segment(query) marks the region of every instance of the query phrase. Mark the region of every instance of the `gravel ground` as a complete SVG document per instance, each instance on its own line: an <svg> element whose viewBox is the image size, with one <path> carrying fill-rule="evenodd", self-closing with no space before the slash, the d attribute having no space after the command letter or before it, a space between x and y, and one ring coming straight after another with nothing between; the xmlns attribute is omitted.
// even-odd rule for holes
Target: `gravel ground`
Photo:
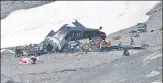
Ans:
<svg viewBox="0 0 163 83"><path fill-rule="evenodd" d="M132 56L126 57L120 59L116 59L110 62L88 69L84 71L80 71L70 76L62 81L62 83L150 83L156 81L156 80L160 82L162 81L162 74L161 76L162 70L162 58L160 57L154 58L156 59L148 60L143 60L148 56L150 56L153 52L154 54L156 50L152 49L153 50L149 49L148 50L139 52L140 53L133 54ZM154 75L151 75L151 77L149 77L149 74L154 71L155 71L159 72ZM160 49L156 51L159 52L162 56L161 52L162 53L161 49Z"/></svg>
<svg viewBox="0 0 163 83"><path fill-rule="evenodd" d="M150 17L148 21L146 23L148 27L148 32L147 32L140 34L140 37L134 39L136 40L147 41L150 45L151 46L147 49L141 50L130 50L131 56L126 57L122 55L122 51L115 51L99 53L97 52L91 52L87 54L79 55L77 53L69 54L71 53L66 54L62 53L48 54L41 56L40 55L40 60L34 65L19 65L18 63L21 58L15 58L13 54L7 52L3 52L3 55L1 55L1 82L4 83L8 80L13 80L14 82L13 83L19 82L24 83L152 83L156 82L161 83L162 79L162 34L159 30L162 26L162 10L160 10L160 8L162 9L162 5L160 5L161 1L157 6L147 13ZM128 37L125 33L133 29L134 27L135 26L119 31L108 36L108 38L113 36L116 35L123 35L122 40L123 43L128 43L130 40L130 38L125 38ZM110 40L113 42L111 43L117 43L117 41ZM150 30L154 30L154 32L150 32ZM11 83L13 82L9 82L7 83Z"/></svg>
<svg viewBox="0 0 163 83"><path fill-rule="evenodd" d="M13 54L5 54L2 56L1 67L2 65L1 74L2 83L8 80L14 80L15 82L30 83L37 83L35 82L44 83L102 83L149 83L149 82L161 79L161 75L160 74L151 78L154 79L149 81L149 77L144 77L149 74L151 73L149 72L156 71L160 73L161 73L162 65L160 56L155 58L151 58L155 55L160 54L162 55L161 46L158 46L154 48L150 47L148 49L144 50L129 50L130 54L132 55L128 57L122 56L122 51L115 51L99 53L100 52L91 52L87 54L84 54L78 55L78 53L68 54L62 53L48 54L40 56L40 60L34 65L19 65L18 63L20 58L15 58ZM141 82L136 82L138 80ZM148 60L148 59L152 59L152 60Z"/></svg>
<svg viewBox="0 0 163 83"><path fill-rule="evenodd" d="M91 53L78 55L78 53L70 54L62 54L58 53L54 54L48 54L41 56L40 57L40 61L38 61L36 65L19 65L18 63L20 58L14 58L14 56L13 54L7 55L4 54L2 57L1 66L2 64L2 75L6 75L6 77L8 77L12 78L16 81L21 82L19 81L28 82L36 82L40 80L42 80L41 82L45 83L47 79L49 83L53 82L52 81L56 81L60 79L65 78L69 75L70 75L77 71L83 70L86 68L90 68L106 62L109 62L115 59L122 58L122 51L111 51L113 52L95 53ZM141 50L137 51L131 50L131 54L133 54L138 52ZM51 82L50 80L48 79L51 79Z"/></svg>

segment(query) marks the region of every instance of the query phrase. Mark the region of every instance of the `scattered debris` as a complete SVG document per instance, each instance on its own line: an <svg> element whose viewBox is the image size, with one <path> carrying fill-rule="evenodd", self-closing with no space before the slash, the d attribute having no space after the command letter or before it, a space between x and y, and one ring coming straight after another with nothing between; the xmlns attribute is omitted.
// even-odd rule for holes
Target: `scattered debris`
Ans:
<svg viewBox="0 0 163 83"><path fill-rule="evenodd" d="M76 69L67 69L63 70L58 72L61 72L72 71L76 71Z"/></svg>
<svg viewBox="0 0 163 83"><path fill-rule="evenodd" d="M147 25L144 23L139 23L136 25L139 32L146 32L147 30Z"/></svg>
<svg viewBox="0 0 163 83"><path fill-rule="evenodd" d="M151 30L152 33L154 30Z"/></svg>
<svg viewBox="0 0 163 83"><path fill-rule="evenodd" d="M131 38L132 37L139 37L139 35L138 31L132 30L134 31L130 31L129 33Z"/></svg>

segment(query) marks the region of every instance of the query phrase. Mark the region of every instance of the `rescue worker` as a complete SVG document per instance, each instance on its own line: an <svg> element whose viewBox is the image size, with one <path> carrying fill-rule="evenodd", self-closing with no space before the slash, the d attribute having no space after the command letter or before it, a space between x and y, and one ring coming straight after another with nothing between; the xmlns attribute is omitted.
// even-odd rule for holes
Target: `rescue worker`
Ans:
<svg viewBox="0 0 163 83"><path fill-rule="evenodd" d="M131 43L130 41L131 45L134 45L134 41L132 37L131 38Z"/></svg>
<svg viewBox="0 0 163 83"><path fill-rule="evenodd" d="M42 44L40 45L38 51L39 49L39 55L42 55L43 53L44 48L43 50L43 44Z"/></svg>
<svg viewBox="0 0 163 83"><path fill-rule="evenodd" d="M37 51L39 50L39 47L36 43L34 46Z"/></svg>
<svg viewBox="0 0 163 83"><path fill-rule="evenodd" d="M83 50L83 46L82 42L80 42L79 47L79 52L80 50L79 54L82 54Z"/></svg>
<svg viewBox="0 0 163 83"><path fill-rule="evenodd" d="M29 51L28 45L25 45L24 47L24 51L23 52L24 56L28 56L28 49Z"/></svg>
<svg viewBox="0 0 163 83"><path fill-rule="evenodd" d="M75 50L75 45L74 44L70 44L71 47L70 47L72 54Z"/></svg>
<svg viewBox="0 0 163 83"><path fill-rule="evenodd" d="M101 50L100 49L100 41L97 41L96 43L97 51Z"/></svg>
<svg viewBox="0 0 163 83"><path fill-rule="evenodd" d="M110 51L111 47L111 42L109 38L107 45L108 51Z"/></svg>
<svg viewBox="0 0 163 83"><path fill-rule="evenodd" d="M24 51L26 52L28 50L27 45L27 43L24 47Z"/></svg>
<svg viewBox="0 0 163 83"><path fill-rule="evenodd" d="M120 52L122 49L122 43L120 39L118 46Z"/></svg>
<svg viewBox="0 0 163 83"><path fill-rule="evenodd" d="M32 44L30 44L29 46L31 49L32 45Z"/></svg>
<svg viewBox="0 0 163 83"><path fill-rule="evenodd" d="M104 50L105 42L103 39L100 43L100 49L103 53Z"/></svg>
<svg viewBox="0 0 163 83"><path fill-rule="evenodd" d="M32 64L36 64L36 61L38 56L38 52L36 51L35 51L33 56L31 57L32 63ZM35 44L35 46L36 46L36 45Z"/></svg>
<svg viewBox="0 0 163 83"><path fill-rule="evenodd" d="M90 40L90 41L91 46L95 45L94 44L93 40Z"/></svg>
<svg viewBox="0 0 163 83"><path fill-rule="evenodd" d="M92 47L93 51L93 52L97 51L97 48L95 42Z"/></svg>
<svg viewBox="0 0 163 83"><path fill-rule="evenodd" d="M34 55L33 54L33 48L32 44L30 44L28 50L28 56Z"/></svg>
<svg viewBox="0 0 163 83"><path fill-rule="evenodd" d="M15 57L18 57L19 53L18 52L18 47L16 47L15 50Z"/></svg>
<svg viewBox="0 0 163 83"><path fill-rule="evenodd" d="M71 44L68 44L68 52L67 53L72 51L71 48Z"/></svg>
<svg viewBox="0 0 163 83"><path fill-rule="evenodd" d="M15 52L15 57L19 57L23 55L23 53L21 49L19 48L21 47L16 47Z"/></svg>
<svg viewBox="0 0 163 83"><path fill-rule="evenodd" d="M37 58L34 56L31 57L32 63L32 64L36 64L36 62Z"/></svg>
<svg viewBox="0 0 163 83"><path fill-rule="evenodd" d="M90 39L89 46L89 51L92 51L93 49L94 42L91 40Z"/></svg>
<svg viewBox="0 0 163 83"><path fill-rule="evenodd" d="M27 56L28 56L28 54L29 48L27 44L26 44L24 48L24 55Z"/></svg>
<svg viewBox="0 0 163 83"><path fill-rule="evenodd" d="M36 57L38 56L37 51L34 52L34 53L35 58Z"/></svg>
<svg viewBox="0 0 163 83"><path fill-rule="evenodd" d="M89 47L90 46L86 43L85 42L84 47L85 54L87 54Z"/></svg>
<svg viewBox="0 0 163 83"><path fill-rule="evenodd" d="M34 45L34 51L33 55L35 55L35 53L38 54L39 48L35 43Z"/></svg>

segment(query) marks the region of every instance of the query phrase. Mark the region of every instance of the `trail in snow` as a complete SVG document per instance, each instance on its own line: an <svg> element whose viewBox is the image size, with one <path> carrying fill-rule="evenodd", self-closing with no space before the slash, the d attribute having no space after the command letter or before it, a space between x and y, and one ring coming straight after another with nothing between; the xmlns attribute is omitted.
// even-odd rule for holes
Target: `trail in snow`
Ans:
<svg viewBox="0 0 163 83"><path fill-rule="evenodd" d="M154 52L156 53L153 53L145 58L143 59L146 60L150 60L155 59L159 57L162 57L162 54L158 52Z"/></svg>
<svg viewBox="0 0 163 83"><path fill-rule="evenodd" d="M107 34L118 31L118 30L122 29L127 28L136 24L139 22L144 22L150 17L145 14L156 5L155 4L161 1L106 1L66 1L60 1L62 2L57 1L52 3L43 6L29 9L19 10L12 13L6 18L1 20L1 31L2 29L1 36L1 42L2 48L20 45L23 45L33 43L40 43L52 28L55 31L59 29L63 24L67 24L71 23L74 19L76 19L80 22L87 27L92 28L99 28L99 26L103 26L102 32L103 31L107 33Z"/></svg>
<svg viewBox="0 0 163 83"><path fill-rule="evenodd" d="M147 77L152 77L157 75L161 73L160 72L154 71L151 72L151 73L146 76Z"/></svg>
<svg viewBox="0 0 163 83"><path fill-rule="evenodd" d="M151 82L154 83L163 83L161 82Z"/></svg>
<svg viewBox="0 0 163 83"><path fill-rule="evenodd" d="M11 50L5 49L1 49L1 53L5 51L7 51L11 53L15 54L15 52Z"/></svg>

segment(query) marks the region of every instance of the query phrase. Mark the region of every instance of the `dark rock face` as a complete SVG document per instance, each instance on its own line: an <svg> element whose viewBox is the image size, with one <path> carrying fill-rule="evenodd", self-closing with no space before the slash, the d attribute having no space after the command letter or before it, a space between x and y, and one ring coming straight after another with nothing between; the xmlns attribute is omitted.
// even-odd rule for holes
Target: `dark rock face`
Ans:
<svg viewBox="0 0 163 83"><path fill-rule="evenodd" d="M9 14L16 10L22 9L26 9L33 8L44 5L45 4L47 4L53 1L48 0L50 1L27 1L21 0L17 1L11 0L13 1L1 1L1 19L2 19L6 18Z"/></svg>
<svg viewBox="0 0 163 83"><path fill-rule="evenodd" d="M150 16L147 22L146 23L148 27L147 31L148 29L148 31L155 30L160 30L158 29L162 28L162 2L159 3L151 10L146 14Z"/></svg>

